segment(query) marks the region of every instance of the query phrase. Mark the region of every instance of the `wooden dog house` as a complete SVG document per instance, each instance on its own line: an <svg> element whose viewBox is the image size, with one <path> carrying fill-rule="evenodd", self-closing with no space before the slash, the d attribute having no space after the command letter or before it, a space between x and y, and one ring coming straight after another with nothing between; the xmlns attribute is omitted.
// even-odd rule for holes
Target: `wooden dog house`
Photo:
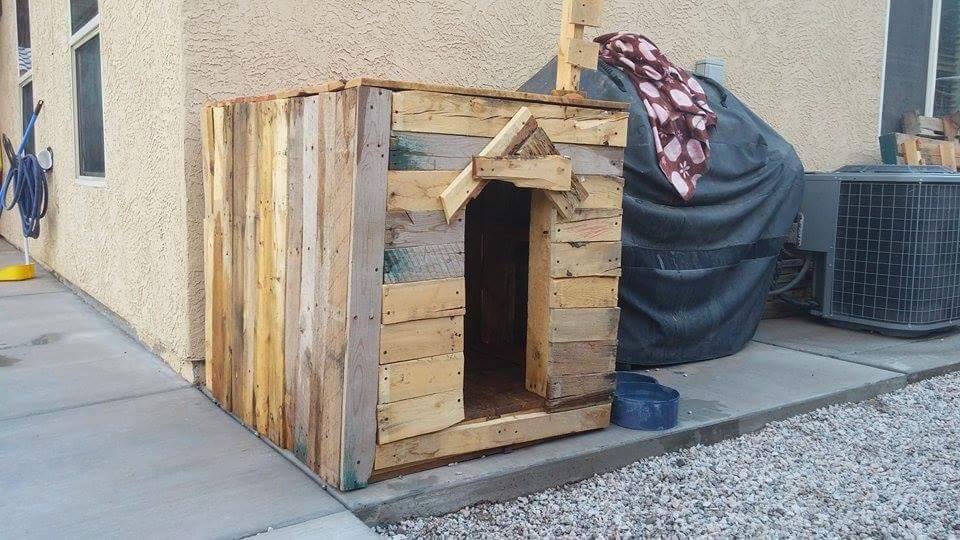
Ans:
<svg viewBox="0 0 960 540"><path fill-rule="evenodd" d="M212 103L203 112L206 199L205 244L207 347L207 387L214 398L247 425L294 454L329 484L348 490L413 467L422 468L519 444L607 426L609 417L619 311L617 305L622 209L622 154L627 132L627 114L623 104L535 94L362 79L278 94Z"/></svg>

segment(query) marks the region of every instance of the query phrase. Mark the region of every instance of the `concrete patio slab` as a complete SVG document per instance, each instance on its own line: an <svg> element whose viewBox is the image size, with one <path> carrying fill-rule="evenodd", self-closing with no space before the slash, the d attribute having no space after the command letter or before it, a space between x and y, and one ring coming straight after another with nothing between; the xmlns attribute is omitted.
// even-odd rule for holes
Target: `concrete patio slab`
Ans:
<svg viewBox="0 0 960 540"><path fill-rule="evenodd" d="M904 343L883 348L848 354L839 355L839 358L860 364L872 366L906 374L910 382L932 377L955 371L960 370L960 332L955 331L950 333L929 337L921 341Z"/></svg>
<svg viewBox="0 0 960 540"><path fill-rule="evenodd" d="M123 398L149 394L187 386L187 382L173 372L168 366L129 337L115 329L74 330L60 327L58 332L52 332L25 345L0 349L0 420ZM85 317L100 317L91 309Z"/></svg>
<svg viewBox="0 0 960 540"><path fill-rule="evenodd" d="M856 353L919 341L918 339L911 339L891 337L865 331L845 329L833 326L812 317L790 317L786 318L762 320L753 341L826 356L835 356Z"/></svg>
<svg viewBox="0 0 960 540"><path fill-rule="evenodd" d="M639 459L698 444L708 444L756 430L769 423L835 403L862 400L903 387L907 383L904 375L857 364L759 343L752 343L742 352L727 358L655 371L650 374L681 391L681 417L678 427L664 432L632 431L615 426L599 431L565 438L516 450L379 482L361 490L345 493L333 492L336 497L367 523L395 521L409 516L445 513L481 501L503 500L581 479L629 464Z"/></svg>
<svg viewBox="0 0 960 540"><path fill-rule="evenodd" d="M71 292L10 296L0 298L0 317L2 317L2 332L0 332L0 351L58 340L67 332L101 331L110 332L121 332L116 327Z"/></svg>
<svg viewBox="0 0 960 540"><path fill-rule="evenodd" d="M257 540L334 539L341 540L364 540L381 538L349 511L344 510L340 512L280 529L276 529L256 535Z"/></svg>
<svg viewBox="0 0 960 540"><path fill-rule="evenodd" d="M318 485L226 415L194 388L186 388L153 395L70 409L54 413L0 421L0 484L5 490L0 515L6 537L70 538L238 538L344 511L342 507Z"/></svg>

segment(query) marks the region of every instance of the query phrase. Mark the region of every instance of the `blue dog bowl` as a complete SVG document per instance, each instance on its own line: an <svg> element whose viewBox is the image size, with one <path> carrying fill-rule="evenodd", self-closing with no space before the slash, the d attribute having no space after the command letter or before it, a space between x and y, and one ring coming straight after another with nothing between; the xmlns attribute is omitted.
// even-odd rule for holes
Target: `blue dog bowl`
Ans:
<svg viewBox="0 0 960 540"><path fill-rule="evenodd" d="M618 372L612 407L611 421L617 425L630 429L654 431L665 430L675 427L678 421L679 403L680 394L677 390L658 384L652 377L628 372ZM653 381L639 379L642 377Z"/></svg>

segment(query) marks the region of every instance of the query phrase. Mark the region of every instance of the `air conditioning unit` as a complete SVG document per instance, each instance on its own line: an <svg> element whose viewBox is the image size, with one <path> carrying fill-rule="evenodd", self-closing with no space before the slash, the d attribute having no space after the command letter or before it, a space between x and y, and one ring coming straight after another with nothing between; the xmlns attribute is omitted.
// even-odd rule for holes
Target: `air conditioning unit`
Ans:
<svg viewBox="0 0 960 540"><path fill-rule="evenodd" d="M805 192L801 208L803 225L798 247L813 257L814 315L844 325L870 329L893 335L913 336L960 325L960 175L943 167L935 166L870 165L844 167L832 173L807 174Z"/></svg>

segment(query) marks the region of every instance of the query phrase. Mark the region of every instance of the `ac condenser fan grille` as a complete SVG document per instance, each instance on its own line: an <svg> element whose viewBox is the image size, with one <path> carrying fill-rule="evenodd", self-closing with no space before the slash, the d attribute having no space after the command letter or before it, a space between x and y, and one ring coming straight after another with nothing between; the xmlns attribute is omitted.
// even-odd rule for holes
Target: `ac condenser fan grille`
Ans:
<svg viewBox="0 0 960 540"><path fill-rule="evenodd" d="M840 186L832 305L834 313L851 317L897 324L932 324L960 320L960 183L868 182L843 181Z"/></svg>

